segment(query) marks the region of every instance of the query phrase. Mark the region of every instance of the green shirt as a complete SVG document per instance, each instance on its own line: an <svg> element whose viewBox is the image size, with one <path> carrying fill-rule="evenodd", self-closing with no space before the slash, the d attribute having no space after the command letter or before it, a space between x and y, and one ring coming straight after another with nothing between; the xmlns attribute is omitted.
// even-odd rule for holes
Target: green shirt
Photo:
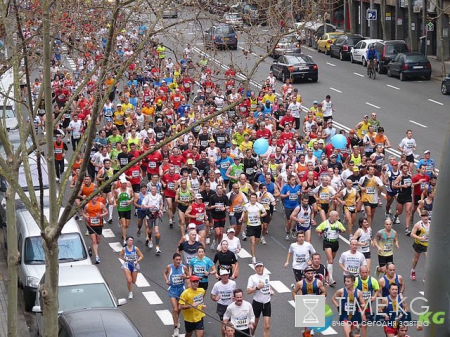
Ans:
<svg viewBox="0 0 450 337"><path fill-rule="evenodd" d="M123 139L121 135L115 135L117 136L111 135L107 138L108 142L109 143L114 145L118 142L121 142L122 144L123 140Z"/></svg>
<svg viewBox="0 0 450 337"><path fill-rule="evenodd" d="M243 174L244 167L243 163L238 164L240 165L232 164L231 166L230 175L233 176L240 178L239 177L242 172ZM232 183L233 182L234 183L238 181L238 179L230 179Z"/></svg>
<svg viewBox="0 0 450 337"><path fill-rule="evenodd" d="M324 233L324 238L327 240L338 240L339 238L339 233L341 232L345 232L345 228L341 222L337 221L336 222L332 224L327 220L323 222L316 229Z"/></svg>
<svg viewBox="0 0 450 337"><path fill-rule="evenodd" d="M119 190L118 198L117 203L117 210L122 212L127 211L131 211L132 206L131 202L129 205L128 203L132 198L132 197L128 192L128 188L127 191L124 192Z"/></svg>

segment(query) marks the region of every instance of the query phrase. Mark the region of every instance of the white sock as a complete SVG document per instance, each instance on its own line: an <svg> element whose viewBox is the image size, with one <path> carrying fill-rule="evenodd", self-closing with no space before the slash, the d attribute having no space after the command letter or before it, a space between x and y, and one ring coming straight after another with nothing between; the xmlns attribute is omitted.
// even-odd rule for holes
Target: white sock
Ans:
<svg viewBox="0 0 450 337"><path fill-rule="evenodd" d="M334 281L333 274L333 264L327 264L327 268L329 275L329 280L330 282Z"/></svg>
<svg viewBox="0 0 450 337"><path fill-rule="evenodd" d="M108 205L109 219L112 219L113 209L114 211L114 206L112 205Z"/></svg>

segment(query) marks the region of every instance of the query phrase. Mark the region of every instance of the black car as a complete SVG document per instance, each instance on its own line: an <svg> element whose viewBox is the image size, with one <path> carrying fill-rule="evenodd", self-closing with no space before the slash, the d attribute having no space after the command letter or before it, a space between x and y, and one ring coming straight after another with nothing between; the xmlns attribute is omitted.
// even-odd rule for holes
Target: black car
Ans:
<svg viewBox="0 0 450 337"><path fill-rule="evenodd" d="M388 67L387 74L389 77L394 76L398 76L402 82L408 78L417 77L423 77L427 80L431 80L431 64L426 56L418 52L409 52L405 53L401 53L397 54L391 62L386 66Z"/></svg>
<svg viewBox="0 0 450 337"><path fill-rule="evenodd" d="M450 74L447 74L445 78L442 80L441 87L441 93L444 95L450 94Z"/></svg>
<svg viewBox="0 0 450 337"><path fill-rule="evenodd" d="M360 41L364 39L363 35L356 34L346 34L337 38L335 42L330 46L330 55L333 59L333 57L338 57L342 61L346 60L350 60L350 54L352 47L356 45Z"/></svg>
<svg viewBox="0 0 450 337"><path fill-rule="evenodd" d="M64 312L58 317L59 331L59 336L72 337L95 337L99 336L118 337L142 337L142 335L128 317L120 310L116 308L103 308L101 309L89 309Z"/></svg>
<svg viewBox="0 0 450 337"><path fill-rule="evenodd" d="M387 72L387 66L395 56L399 53L404 53L409 52L408 48L405 41L401 40L391 40L387 41L381 41L375 43L375 48L379 55L379 59L377 62L377 72L381 74Z"/></svg>
<svg viewBox="0 0 450 337"><path fill-rule="evenodd" d="M205 48L221 48L219 47L234 49L232 50L237 50L238 38L235 28L231 25L225 24L218 24L220 25L215 25L207 29L204 33L204 44Z"/></svg>
<svg viewBox="0 0 450 337"><path fill-rule="evenodd" d="M293 82L298 79L304 79L311 80L314 82L318 82L318 67L315 63L310 56L303 54L296 54L294 55L282 55L271 65L270 69L273 73L275 77L279 79L283 82L289 77Z"/></svg>

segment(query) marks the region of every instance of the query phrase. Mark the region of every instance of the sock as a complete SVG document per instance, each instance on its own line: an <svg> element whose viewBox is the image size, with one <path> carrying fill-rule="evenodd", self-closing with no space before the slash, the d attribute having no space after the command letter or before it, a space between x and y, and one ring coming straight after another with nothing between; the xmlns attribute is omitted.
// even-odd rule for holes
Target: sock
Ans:
<svg viewBox="0 0 450 337"><path fill-rule="evenodd" d="M160 236L159 234L155 234L155 240L156 246L159 246Z"/></svg>
<svg viewBox="0 0 450 337"><path fill-rule="evenodd" d="M327 269L329 273L329 278L330 282L333 281L334 281L333 274L333 264L327 264Z"/></svg>
<svg viewBox="0 0 450 337"><path fill-rule="evenodd" d="M114 206L112 205L108 205L109 219L112 219L113 209L114 211Z"/></svg>

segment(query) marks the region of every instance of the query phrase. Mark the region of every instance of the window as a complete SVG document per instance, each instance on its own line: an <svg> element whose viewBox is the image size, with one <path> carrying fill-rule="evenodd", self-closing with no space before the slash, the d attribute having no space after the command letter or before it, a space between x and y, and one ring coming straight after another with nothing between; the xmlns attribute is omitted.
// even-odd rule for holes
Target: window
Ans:
<svg viewBox="0 0 450 337"><path fill-rule="evenodd" d="M59 287L59 311L68 311L89 308L111 308L115 307L114 301L105 284L103 283L98 283L96 284L80 284L69 286L63 286Z"/></svg>
<svg viewBox="0 0 450 337"><path fill-rule="evenodd" d="M426 62L428 61L426 57L422 55L419 55L415 54L413 55L409 55L405 56L405 62L407 63L422 62Z"/></svg>

